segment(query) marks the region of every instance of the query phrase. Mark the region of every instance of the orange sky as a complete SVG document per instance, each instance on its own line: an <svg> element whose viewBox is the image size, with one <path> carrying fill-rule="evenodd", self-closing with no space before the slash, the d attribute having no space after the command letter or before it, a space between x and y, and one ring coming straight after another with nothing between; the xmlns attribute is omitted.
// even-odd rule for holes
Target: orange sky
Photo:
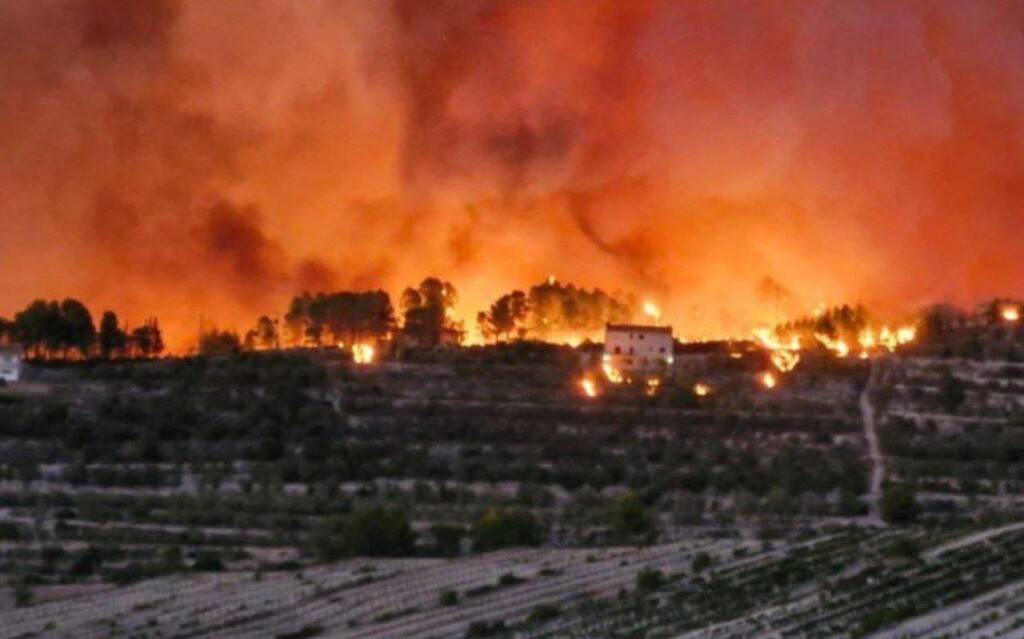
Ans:
<svg viewBox="0 0 1024 639"><path fill-rule="evenodd" d="M564 280L653 297L683 334L743 331L772 312L757 289L769 277L793 293L793 312L824 302L861 301L892 314L944 299L965 304L995 295L1024 295L1024 270L1019 266L1024 221L1024 4L1016 1L732 2L573 0L5 0L0 6L0 315L9 316L36 297L79 296L97 313L110 307L135 324L158 314L173 346L192 340L200 314L240 330L261 313L282 312L291 294L307 289L384 287L393 293L431 273L451 280L460 288L466 317L512 287L526 287L554 273Z"/></svg>

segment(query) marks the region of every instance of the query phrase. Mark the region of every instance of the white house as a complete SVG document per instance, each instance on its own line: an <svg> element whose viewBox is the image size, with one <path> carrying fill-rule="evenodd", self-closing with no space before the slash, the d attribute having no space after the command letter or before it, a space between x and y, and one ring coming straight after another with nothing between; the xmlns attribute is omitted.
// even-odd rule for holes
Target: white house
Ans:
<svg viewBox="0 0 1024 639"><path fill-rule="evenodd" d="M663 371L673 364L673 345L672 328L667 326L621 325L607 324L606 329L603 359L604 364L619 372L650 372Z"/></svg>
<svg viewBox="0 0 1024 639"><path fill-rule="evenodd" d="M22 345L0 345L0 380L10 383L18 382L21 376L24 352Z"/></svg>

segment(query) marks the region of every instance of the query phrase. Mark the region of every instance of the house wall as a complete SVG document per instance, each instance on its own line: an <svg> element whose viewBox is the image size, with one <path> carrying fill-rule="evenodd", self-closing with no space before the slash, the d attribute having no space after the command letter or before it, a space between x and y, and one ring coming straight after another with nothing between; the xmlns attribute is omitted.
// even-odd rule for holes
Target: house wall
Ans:
<svg viewBox="0 0 1024 639"><path fill-rule="evenodd" d="M11 383L19 381L21 372L22 358L21 354L0 353L0 379Z"/></svg>
<svg viewBox="0 0 1024 639"><path fill-rule="evenodd" d="M606 331L604 355L606 361L619 370L629 370L648 369L669 366L673 360L673 345L671 333L664 330L619 330Z"/></svg>

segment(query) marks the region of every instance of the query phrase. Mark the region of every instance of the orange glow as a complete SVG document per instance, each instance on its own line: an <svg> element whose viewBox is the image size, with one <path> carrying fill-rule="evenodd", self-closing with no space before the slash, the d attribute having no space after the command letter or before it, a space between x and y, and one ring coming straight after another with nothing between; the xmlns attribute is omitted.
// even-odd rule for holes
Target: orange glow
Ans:
<svg viewBox="0 0 1024 639"><path fill-rule="evenodd" d="M589 398L596 398L598 395L597 387L594 381L588 377L586 377L581 380L579 384L585 396Z"/></svg>
<svg viewBox="0 0 1024 639"><path fill-rule="evenodd" d="M646 382L645 394L650 397L655 396L660 388L661 384L661 380L658 378L649 378Z"/></svg>
<svg viewBox="0 0 1024 639"><path fill-rule="evenodd" d="M373 363L375 354L375 349L373 345L369 344L356 344L352 346L353 362L360 365L364 365Z"/></svg>
<svg viewBox="0 0 1024 639"><path fill-rule="evenodd" d="M776 388L778 384L778 380L775 374L771 372L766 372L760 375L759 380L762 386L766 389L771 390Z"/></svg>
<svg viewBox="0 0 1024 639"><path fill-rule="evenodd" d="M1001 312L1001 316L1004 321L1011 323L1017 323L1020 319L1020 311L1019 307L1012 305L1007 305L1002 308Z"/></svg>
<svg viewBox="0 0 1024 639"><path fill-rule="evenodd" d="M820 300L856 300L884 318L915 312L938 296L964 308L1024 288L1018 208L1024 180L1018 25L1024 22L1024 2L858 2L854 17L810 3L675 2L538 0L531 2L251 2L247 3L95 0L86 2L0 2L5 54L0 56L2 143L0 217L0 316L9 319L36 298L80 297L97 317L108 308L133 327L156 315L169 351L180 354L196 346L200 318L244 335L258 316L284 317L291 297L302 292L385 289L398 310L402 290L431 274L455 283L459 293L454 315L470 331L477 315L504 293L552 278L652 299L688 336L727 337L810 312ZM843 335L852 355L900 346L897 340L856 349L856 335ZM791 369L795 348L772 366Z"/></svg>
<svg viewBox="0 0 1024 639"><path fill-rule="evenodd" d="M844 339L833 339L826 335L822 334L816 334L815 337L823 346L829 350L839 358L844 358L848 356L850 352L850 348Z"/></svg>
<svg viewBox="0 0 1024 639"><path fill-rule="evenodd" d="M694 387L694 393L699 397L705 397L711 394L712 390L710 386L704 383L697 383Z"/></svg>
<svg viewBox="0 0 1024 639"><path fill-rule="evenodd" d="M617 369L609 362L605 361L602 365L602 369L608 381L614 384L621 384L626 382L626 381L621 372Z"/></svg>
<svg viewBox="0 0 1024 639"><path fill-rule="evenodd" d="M645 302L643 308L645 314L656 324L660 321L661 316L661 312L659 308L654 304L650 302Z"/></svg>
<svg viewBox="0 0 1024 639"><path fill-rule="evenodd" d="M755 339L768 351L771 362L782 373L792 372L800 362L801 357L799 353L801 346L799 338L795 336L784 342L775 332L767 328L760 328L754 332Z"/></svg>

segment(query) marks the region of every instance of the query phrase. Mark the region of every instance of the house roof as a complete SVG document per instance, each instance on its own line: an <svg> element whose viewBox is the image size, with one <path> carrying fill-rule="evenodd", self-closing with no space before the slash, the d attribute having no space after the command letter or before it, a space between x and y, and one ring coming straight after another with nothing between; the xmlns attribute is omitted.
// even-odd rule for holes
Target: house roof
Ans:
<svg viewBox="0 0 1024 639"><path fill-rule="evenodd" d="M630 332L663 333L671 335L672 331L672 326L666 326L642 325L628 324L606 324L606 332Z"/></svg>

